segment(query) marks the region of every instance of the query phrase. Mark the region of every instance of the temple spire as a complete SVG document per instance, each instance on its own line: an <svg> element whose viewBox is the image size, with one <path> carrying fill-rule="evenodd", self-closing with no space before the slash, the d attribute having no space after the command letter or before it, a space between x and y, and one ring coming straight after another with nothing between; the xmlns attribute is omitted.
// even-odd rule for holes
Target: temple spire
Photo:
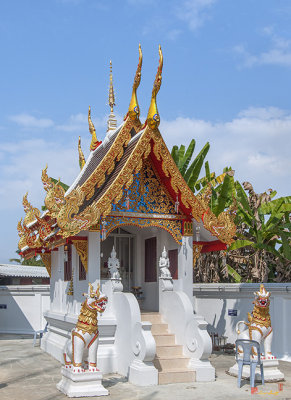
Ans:
<svg viewBox="0 0 291 400"><path fill-rule="evenodd" d="M108 103L110 107L110 114L107 123L107 131L114 130L116 129L117 125L117 121L115 116L113 112L113 108L116 104L115 103L115 96L113 84L112 69L112 63L110 59L110 76L109 95L109 101Z"/></svg>
<svg viewBox="0 0 291 400"><path fill-rule="evenodd" d="M134 80L131 99L127 115L134 121L138 121L140 113L140 109L138 103L136 93L137 89L139 86L141 79L142 58L142 53L141 46L139 43L139 60Z"/></svg>
<svg viewBox="0 0 291 400"><path fill-rule="evenodd" d="M148 126L152 129L154 129L158 128L160 122L160 118L157 107L156 100L157 93L159 92L161 84L162 79L163 57L161 47L159 44L159 64L156 76L153 87L151 101L147 117L147 122Z"/></svg>

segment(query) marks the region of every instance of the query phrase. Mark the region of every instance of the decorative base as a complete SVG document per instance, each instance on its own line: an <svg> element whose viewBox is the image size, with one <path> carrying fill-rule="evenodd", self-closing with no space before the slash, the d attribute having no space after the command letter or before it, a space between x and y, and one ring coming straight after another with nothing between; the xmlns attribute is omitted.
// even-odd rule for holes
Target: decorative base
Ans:
<svg viewBox="0 0 291 400"><path fill-rule="evenodd" d="M83 397L104 396L109 394L108 390L103 387L102 382L102 374L100 371L94 372L84 371L86 372L76 373L72 372L69 368L62 367L61 371L62 375L62 379L57 385L57 389L64 393L69 397Z"/></svg>
<svg viewBox="0 0 291 400"><path fill-rule="evenodd" d="M265 382L276 382L283 381L284 379L284 375L279 369L279 364L278 360L272 359L274 360L263 360L264 372L264 378ZM249 379L250 375L250 368L248 365L244 365L243 368L242 377L245 379ZM236 362L235 365L226 372L230 375L238 377L238 366ZM260 367L257 367L256 370L255 380L261 381Z"/></svg>
<svg viewBox="0 0 291 400"><path fill-rule="evenodd" d="M140 360L134 360L131 364L129 370L129 374L128 378L129 382L134 384L136 385L143 386L158 385L158 372L151 362L147 363Z"/></svg>
<svg viewBox="0 0 291 400"><path fill-rule="evenodd" d="M208 360L200 360L192 358L191 357L188 367L196 372L196 381L199 382L210 382L215 381L215 369Z"/></svg>

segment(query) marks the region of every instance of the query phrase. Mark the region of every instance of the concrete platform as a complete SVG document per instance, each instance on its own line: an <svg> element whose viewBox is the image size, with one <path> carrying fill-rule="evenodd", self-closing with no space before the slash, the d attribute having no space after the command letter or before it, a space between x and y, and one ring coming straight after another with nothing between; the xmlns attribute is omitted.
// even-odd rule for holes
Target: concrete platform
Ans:
<svg viewBox="0 0 291 400"><path fill-rule="evenodd" d="M237 379L224 373L234 364L234 355L215 354L209 359L216 369L216 381L208 383L201 382L172 384L146 387L138 387L127 382L126 378L116 374L104 375L103 386L110 391L106 399L119 400L155 400L176 399L180 400L207 399L227 400L262 399L282 399L291 400L291 363L279 362L280 369L285 375L285 381L283 385L283 391L279 392L277 383L269 383L264 386L257 384L258 393L251 395L249 381L243 381L241 389L237 389ZM49 355L41 351L39 347L32 347L33 339L14 335L0 335L0 400L64 400L69 398L57 390L56 385L61 379L61 365ZM97 400L98 396L91 399Z"/></svg>

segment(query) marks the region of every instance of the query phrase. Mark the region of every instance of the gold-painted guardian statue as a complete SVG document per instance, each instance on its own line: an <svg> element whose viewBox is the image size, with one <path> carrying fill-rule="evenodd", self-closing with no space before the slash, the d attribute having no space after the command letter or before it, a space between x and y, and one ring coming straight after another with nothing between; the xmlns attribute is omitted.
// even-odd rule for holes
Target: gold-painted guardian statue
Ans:
<svg viewBox="0 0 291 400"><path fill-rule="evenodd" d="M254 303L253 301L254 307L252 314L248 313L248 322L243 321L239 321L236 326L237 339L248 339L257 341L260 345L264 343L265 356L260 358L265 359L273 359L277 358L272 355L271 348L273 333L271 324L271 320L269 311L270 301L270 292L266 291L262 283L260 286L260 291L254 293L256 297ZM242 332L240 327L243 323L246 327ZM242 351L239 346L238 350L239 354ZM257 354L253 351L254 355Z"/></svg>
<svg viewBox="0 0 291 400"><path fill-rule="evenodd" d="M98 371L97 366L97 351L99 342L98 319L98 313L104 313L108 300L109 299L100 292L100 285L98 284L96 292L94 292L92 284L89 282L89 293L82 294L87 298L82 304L76 327L72 330L71 337L66 344L64 356L65 367L71 369L77 373L85 372L85 367L89 366L87 371L92 372Z"/></svg>

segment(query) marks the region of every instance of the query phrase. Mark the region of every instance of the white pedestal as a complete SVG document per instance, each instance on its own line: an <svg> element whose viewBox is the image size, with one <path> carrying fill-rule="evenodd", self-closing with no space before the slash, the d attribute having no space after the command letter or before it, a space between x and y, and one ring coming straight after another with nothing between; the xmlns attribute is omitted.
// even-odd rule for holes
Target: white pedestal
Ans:
<svg viewBox="0 0 291 400"><path fill-rule="evenodd" d="M103 387L102 383L102 379L103 375L100 371L95 372L91 372L87 371L80 373L75 373L71 370L62 366L61 372L62 374L62 379L57 385L57 389L64 393L69 397L85 397L100 396L104 396L109 394L108 390Z"/></svg>
<svg viewBox="0 0 291 400"><path fill-rule="evenodd" d="M272 359L274 360L270 360L266 359L268 360L263 360L264 372L264 378L265 382L278 382L284 380L284 375L279 369L279 364L278 360ZM243 368L242 377L247 380L250 376L250 368L248 365L244 365ZM236 362L235 365L228 370L228 373L233 376L238 376L238 366ZM255 380L257 380L261 381L260 367L257 367L256 370Z"/></svg>

